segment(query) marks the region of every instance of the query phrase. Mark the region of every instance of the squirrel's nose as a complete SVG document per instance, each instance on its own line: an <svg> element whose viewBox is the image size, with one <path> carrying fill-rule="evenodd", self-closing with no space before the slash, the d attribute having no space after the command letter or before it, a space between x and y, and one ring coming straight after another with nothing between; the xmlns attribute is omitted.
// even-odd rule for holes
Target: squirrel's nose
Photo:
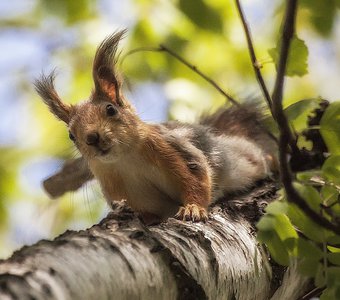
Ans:
<svg viewBox="0 0 340 300"><path fill-rule="evenodd" d="M86 137L86 144L88 145L92 145L94 146L98 144L99 142L99 134L96 132L93 132L89 133Z"/></svg>

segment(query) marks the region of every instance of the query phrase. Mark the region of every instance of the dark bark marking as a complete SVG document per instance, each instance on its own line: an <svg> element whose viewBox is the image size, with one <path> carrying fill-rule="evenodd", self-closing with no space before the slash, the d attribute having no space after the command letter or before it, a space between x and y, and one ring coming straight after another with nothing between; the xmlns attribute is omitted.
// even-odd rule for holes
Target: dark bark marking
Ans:
<svg viewBox="0 0 340 300"><path fill-rule="evenodd" d="M0 274L0 291L10 295L11 299L14 300L18 299L18 298L16 294L12 289L16 284L18 285L25 286L27 291L28 289L29 291L29 286L24 277L17 275L6 273L4 274Z"/></svg>
<svg viewBox="0 0 340 300"><path fill-rule="evenodd" d="M159 244L160 245L156 245L150 249L150 253L155 253L165 250L165 247L164 246Z"/></svg>
<svg viewBox="0 0 340 300"><path fill-rule="evenodd" d="M88 238L90 242L95 242L96 241L96 237L92 235L89 235Z"/></svg>
<svg viewBox="0 0 340 300"><path fill-rule="evenodd" d="M143 231L138 230L133 232L128 236L132 239L136 239L138 240L143 239L144 235L145 237L145 232Z"/></svg>
<svg viewBox="0 0 340 300"><path fill-rule="evenodd" d="M168 251L162 252L167 255L166 259L169 260L169 265L170 269L174 276L178 289L178 295L177 300L199 300L208 299L206 294L202 287L191 275L172 253L169 249Z"/></svg>
<svg viewBox="0 0 340 300"><path fill-rule="evenodd" d="M287 267L282 266L277 263L272 259L270 259L269 262L271 266L272 272L272 276L270 284L270 297L274 296L273 295L276 291L282 284L284 275L287 269ZM268 257L269 255L269 250L268 252Z"/></svg>
<svg viewBox="0 0 340 300"><path fill-rule="evenodd" d="M55 276L57 273L57 272L54 268L50 267L49 267L48 271L51 276Z"/></svg>
<svg viewBox="0 0 340 300"><path fill-rule="evenodd" d="M236 293L232 293L231 297L230 295L230 300L237 300L235 294Z"/></svg>
<svg viewBox="0 0 340 300"><path fill-rule="evenodd" d="M42 285L42 290L45 295L51 297L52 295L52 291L50 286L48 286L50 285L46 283Z"/></svg>
<svg viewBox="0 0 340 300"><path fill-rule="evenodd" d="M159 256L168 267L174 278L177 286L178 292L178 300L200 300L207 299L205 292L202 287L192 276L185 268L173 253L165 245L160 242L152 231L145 225L139 220L138 226L143 230L136 230L130 234L130 238L136 237L142 242L150 249L150 253L154 253ZM121 205L116 207L116 213L120 215ZM133 216L133 212L129 209L127 213ZM125 223L124 226L128 227L130 223ZM114 247L113 250L118 251L117 247ZM189 247L187 243L185 247ZM186 243L182 240L181 242Z"/></svg>
<svg viewBox="0 0 340 300"><path fill-rule="evenodd" d="M149 238L148 242L151 243L150 253L157 253L168 267L174 278L177 286L178 292L177 300L201 300L208 299L206 294L204 290L200 284L196 281L177 258L171 251L168 247L161 243L147 227L145 227L146 232ZM153 251L156 249L158 251Z"/></svg>

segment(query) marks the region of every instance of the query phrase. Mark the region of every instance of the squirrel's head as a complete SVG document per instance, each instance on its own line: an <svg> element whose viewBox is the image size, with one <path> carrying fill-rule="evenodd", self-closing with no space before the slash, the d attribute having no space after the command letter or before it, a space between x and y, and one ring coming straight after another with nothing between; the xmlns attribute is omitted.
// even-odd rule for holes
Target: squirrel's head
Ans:
<svg viewBox="0 0 340 300"><path fill-rule="evenodd" d="M62 102L54 87L54 72L47 76L43 75L35 83L36 90L50 110L56 117L66 123L69 130L69 134L70 138L75 144L83 156L88 160L97 159L103 161L114 161L121 155L128 152L134 146L139 137L138 132L139 120L133 108L121 93L121 80L116 72L117 54L117 47L119 42L125 33L125 30L114 33L106 38L98 48L94 60L92 73L94 82L94 89L89 100L76 105L72 105Z"/></svg>

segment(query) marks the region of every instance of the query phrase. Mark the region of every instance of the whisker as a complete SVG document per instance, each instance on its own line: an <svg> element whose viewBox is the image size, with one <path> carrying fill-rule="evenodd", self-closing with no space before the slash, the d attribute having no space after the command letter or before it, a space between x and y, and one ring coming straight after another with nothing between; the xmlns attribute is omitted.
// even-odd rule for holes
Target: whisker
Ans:
<svg viewBox="0 0 340 300"><path fill-rule="evenodd" d="M92 222L94 222L94 219L93 212L92 212L90 200L88 192L88 184L86 184L84 185L83 194L88 217L91 221Z"/></svg>
<svg viewBox="0 0 340 300"><path fill-rule="evenodd" d="M97 198L95 199L99 199L103 197L102 193L101 192L98 188L98 184L96 184L89 182L89 185L92 190L93 195Z"/></svg>
<svg viewBox="0 0 340 300"><path fill-rule="evenodd" d="M75 197L75 193L73 192L69 192L69 199L70 209L73 210L74 210L75 206L75 199L74 201Z"/></svg>

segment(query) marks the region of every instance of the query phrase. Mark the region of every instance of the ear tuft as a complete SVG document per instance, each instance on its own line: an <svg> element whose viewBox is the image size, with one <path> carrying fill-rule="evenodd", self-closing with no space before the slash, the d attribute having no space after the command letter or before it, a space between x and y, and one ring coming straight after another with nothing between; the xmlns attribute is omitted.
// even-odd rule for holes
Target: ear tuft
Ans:
<svg viewBox="0 0 340 300"><path fill-rule="evenodd" d="M40 78L35 81L34 85L37 92L41 97L44 102L49 108L52 113L59 119L63 121L67 124L69 123L70 119L71 110L71 106L62 102L57 93L54 86L55 71L52 71L48 76L42 74Z"/></svg>
<svg viewBox="0 0 340 300"><path fill-rule="evenodd" d="M100 96L109 97L113 101L118 103L116 104L122 105L122 101L119 94L120 90L121 82L119 76L116 72L115 68L118 58L117 51L119 42L124 36L126 32L126 29L114 33L106 38L100 45L97 50L94 60L93 67L93 78L95 85L95 95Z"/></svg>

